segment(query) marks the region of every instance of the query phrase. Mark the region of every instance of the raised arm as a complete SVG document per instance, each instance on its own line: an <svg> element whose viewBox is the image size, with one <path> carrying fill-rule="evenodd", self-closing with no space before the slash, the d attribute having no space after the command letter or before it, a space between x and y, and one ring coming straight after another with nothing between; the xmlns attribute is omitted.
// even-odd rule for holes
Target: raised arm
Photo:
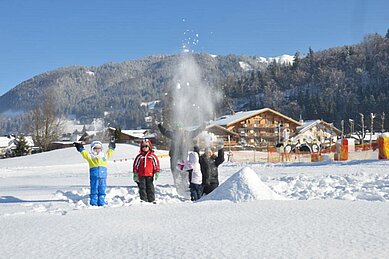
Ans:
<svg viewBox="0 0 389 259"><path fill-rule="evenodd" d="M173 132L163 127L161 123L159 123L158 126L159 129L162 134L163 135L170 139L174 138L173 137Z"/></svg>
<svg viewBox="0 0 389 259"><path fill-rule="evenodd" d="M218 151L218 155L216 159L215 160L215 166L217 167L224 162L224 148L220 148Z"/></svg>
<svg viewBox="0 0 389 259"><path fill-rule="evenodd" d="M199 135L206 127L206 123L203 122L198 128L193 131L189 132L191 139L192 139Z"/></svg>
<svg viewBox="0 0 389 259"><path fill-rule="evenodd" d="M209 168L207 162L204 157L201 156L199 161L202 175L202 185L209 184Z"/></svg>
<svg viewBox="0 0 389 259"><path fill-rule="evenodd" d="M88 161L90 161L91 158L90 157L89 152L86 151L82 143L78 142L74 142L73 144L77 150L82 156L82 157Z"/></svg>

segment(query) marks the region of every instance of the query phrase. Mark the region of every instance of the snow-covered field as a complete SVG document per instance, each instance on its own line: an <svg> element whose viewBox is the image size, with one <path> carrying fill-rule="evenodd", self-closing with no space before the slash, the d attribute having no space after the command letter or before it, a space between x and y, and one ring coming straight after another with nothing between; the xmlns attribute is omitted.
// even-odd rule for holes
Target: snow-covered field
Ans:
<svg viewBox="0 0 389 259"><path fill-rule="evenodd" d="M98 208L88 206L89 187L88 165L74 148L60 150L18 158L0 160L0 258L56 258L60 257L93 258L109 257L114 258L387 258L389 253L389 161L370 160L349 162L274 164L224 163L219 169L222 185L211 194L195 203L182 199L175 191L169 168L169 159L164 151L160 151L162 171L160 179L156 183L157 204L140 203L136 185L132 180L132 160L139 148L130 145L118 144L117 150L110 162L108 172L107 206Z"/></svg>

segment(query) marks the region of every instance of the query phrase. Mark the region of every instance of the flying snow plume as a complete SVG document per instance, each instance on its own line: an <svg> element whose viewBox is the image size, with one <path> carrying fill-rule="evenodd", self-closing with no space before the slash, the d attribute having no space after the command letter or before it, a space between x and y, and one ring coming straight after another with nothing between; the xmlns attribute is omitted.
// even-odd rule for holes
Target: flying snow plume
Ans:
<svg viewBox="0 0 389 259"><path fill-rule="evenodd" d="M199 43L199 34L192 29L186 29L183 34L181 57L173 82L174 85L173 90L173 107L172 121L177 125L181 125L188 128L202 125L203 121L208 121L213 118L215 105L222 95L215 92L214 88L211 93L211 86L204 81L201 69L196 62L194 55L194 50ZM185 18L181 18L183 23L187 22Z"/></svg>
<svg viewBox="0 0 389 259"><path fill-rule="evenodd" d="M200 125L205 121L211 119L214 112L215 100L214 94L211 93L208 86L202 80L201 72L199 67L191 54L182 54L180 63L175 77L176 87L174 87L173 96L174 107L173 114L173 121L187 127Z"/></svg>
<svg viewBox="0 0 389 259"><path fill-rule="evenodd" d="M267 185L262 182L254 171L250 167L245 167L233 175L211 193L203 197L202 197L200 201L213 200L228 200L234 202L243 202L253 200L285 200L287 199L277 194L270 189Z"/></svg>
<svg viewBox="0 0 389 259"><path fill-rule="evenodd" d="M195 51L196 46L198 45L200 41L199 37L199 33L197 33L193 30L187 29L184 33L184 38L182 41L182 52L185 53L194 53Z"/></svg>
<svg viewBox="0 0 389 259"><path fill-rule="evenodd" d="M175 76L173 80L173 108L172 121L185 127L192 127L201 125L204 121L208 121L214 117L214 108L222 95L216 92L204 79L200 68L195 59L194 49L199 42L199 33L198 33L191 29L186 29L184 33L184 38L182 41L182 47L180 63L178 64ZM182 22L186 22L184 18Z"/></svg>

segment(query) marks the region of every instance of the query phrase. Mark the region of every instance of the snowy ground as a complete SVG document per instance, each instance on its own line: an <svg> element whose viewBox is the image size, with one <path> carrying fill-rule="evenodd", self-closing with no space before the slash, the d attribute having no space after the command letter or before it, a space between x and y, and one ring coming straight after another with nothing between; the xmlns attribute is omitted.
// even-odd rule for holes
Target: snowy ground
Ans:
<svg viewBox="0 0 389 259"><path fill-rule="evenodd" d="M19 158L0 160L0 258L47 258L59 257L100 258L109 256L115 258L193 258L197 257L224 258L387 258L389 247L389 161L370 160L349 162L298 163L289 164L245 163L225 163L219 168L222 185L201 202L193 203L178 196L172 184L168 157L161 158L162 170L160 179L156 183L157 204L140 203L136 186L129 172L132 168L132 159L138 151L137 147L120 144L109 165L107 207L97 208L88 206L89 187L88 165L74 148L60 150ZM167 152L158 152L164 156Z"/></svg>

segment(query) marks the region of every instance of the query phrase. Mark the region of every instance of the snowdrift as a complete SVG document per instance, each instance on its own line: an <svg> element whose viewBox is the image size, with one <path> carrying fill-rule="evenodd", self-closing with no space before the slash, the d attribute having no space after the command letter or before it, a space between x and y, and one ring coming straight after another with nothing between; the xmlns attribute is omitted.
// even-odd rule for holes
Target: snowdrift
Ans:
<svg viewBox="0 0 389 259"><path fill-rule="evenodd" d="M283 200L287 199L279 195L274 192L266 185L262 182L254 171L250 167L245 167L233 175L211 193L201 198L199 201L214 200L227 200L235 202L242 202L254 200Z"/></svg>

